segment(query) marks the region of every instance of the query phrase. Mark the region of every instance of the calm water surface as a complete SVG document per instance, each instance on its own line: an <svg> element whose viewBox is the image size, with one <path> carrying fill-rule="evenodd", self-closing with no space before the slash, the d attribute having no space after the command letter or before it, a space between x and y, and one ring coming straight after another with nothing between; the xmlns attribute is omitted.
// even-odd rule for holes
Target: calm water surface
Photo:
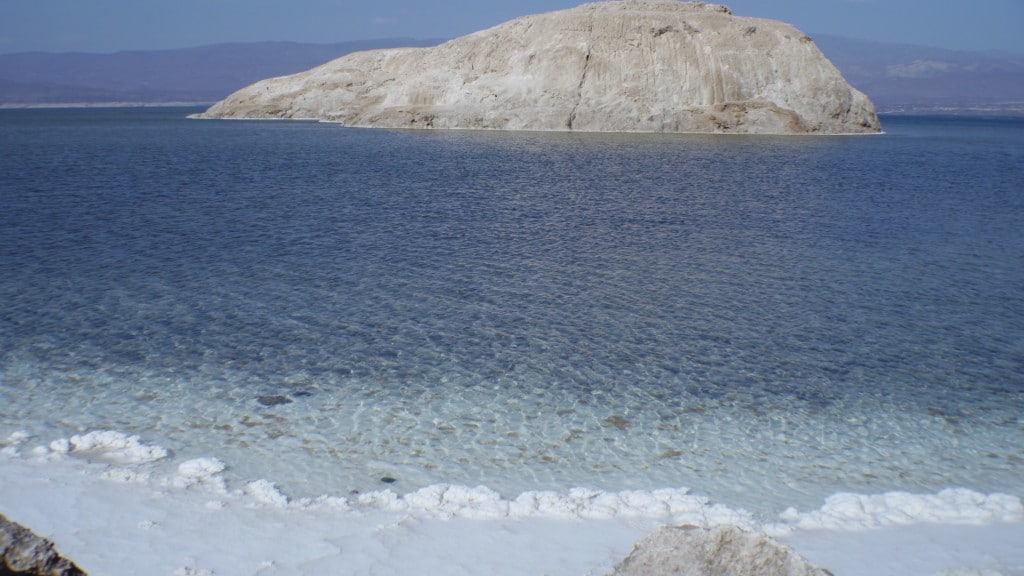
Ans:
<svg viewBox="0 0 1024 576"><path fill-rule="evenodd" d="M293 496L377 489L382 475L399 479L391 488L402 493L436 482L489 486L510 497L529 489L689 487L720 502L771 513L789 505L815 506L833 492L932 491L951 486L1024 494L1024 120L885 118L886 135L874 137L779 137L372 131L309 123L191 121L182 109L0 111L0 434L28 430L41 441L99 428L124 431L172 449L175 459L217 455L237 480L271 479Z"/></svg>

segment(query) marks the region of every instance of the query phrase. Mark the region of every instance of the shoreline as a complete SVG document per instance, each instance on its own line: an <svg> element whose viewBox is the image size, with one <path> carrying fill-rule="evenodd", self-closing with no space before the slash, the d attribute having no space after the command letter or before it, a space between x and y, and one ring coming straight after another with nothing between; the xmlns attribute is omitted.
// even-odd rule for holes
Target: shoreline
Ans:
<svg viewBox="0 0 1024 576"><path fill-rule="evenodd" d="M641 537L660 525L739 526L772 532L836 575L1024 576L1024 479L1020 454L1024 408L1015 343L1024 338L1024 312L1005 300L1024 284L1014 182L1024 181L1024 166L1005 150L1024 144L1020 120L882 118L894 138L819 143L664 137L401 134L279 126L187 125L191 108L0 112L12 209L4 229L10 270L0 285L11 296L0 376L0 511L47 537L93 574L383 574L606 575Z"/></svg>
<svg viewBox="0 0 1024 576"><path fill-rule="evenodd" d="M208 107L215 102L193 102L183 101L161 102L135 102L115 101L113 102L41 103L0 103L0 110L22 110L45 109L73 109L128 108L175 108L198 107Z"/></svg>
<svg viewBox="0 0 1024 576"><path fill-rule="evenodd" d="M941 117L964 118L1010 118L1017 119L1024 118L1024 104L1007 107L988 107L980 106L958 107L937 106L933 107L899 107L878 110L878 116L897 117ZM209 108L219 101L177 101L159 102L137 101L107 101L105 102L68 102L52 103L38 102L18 103L0 103L0 110L86 109L123 108ZM313 121L331 123L335 122L312 118L308 119L288 119L302 121Z"/></svg>
<svg viewBox="0 0 1024 576"><path fill-rule="evenodd" d="M535 574L608 574L641 538L663 525L736 526L744 531L765 533L837 576L959 574L1010 576L1024 570L1024 553L1012 544L1024 537L1024 508L1019 497L954 489L934 494L891 493L875 495L836 494L819 509L805 512L788 509L773 523L680 490L608 493L576 489L560 492L526 493L510 501L485 488L437 485L401 495L388 490L349 496L290 499L268 480L257 480L240 487L229 486L221 475L227 465L212 457L177 462L177 473L165 477L152 472L153 461L174 458L169 450L114 433L104 433L87 442L59 439L40 447L24 435L14 434L0 443L0 513L55 542L60 552L89 573L118 575L145 572L220 575L226 574L413 573L449 574L488 573L503 576ZM529 549L530 559L516 558Z"/></svg>

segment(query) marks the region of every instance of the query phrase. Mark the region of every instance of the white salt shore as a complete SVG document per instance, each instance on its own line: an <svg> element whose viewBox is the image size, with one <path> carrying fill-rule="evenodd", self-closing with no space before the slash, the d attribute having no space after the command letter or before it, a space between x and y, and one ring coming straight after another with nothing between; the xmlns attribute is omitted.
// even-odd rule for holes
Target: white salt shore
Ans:
<svg viewBox="0 0 1024 576"><path fill-rule="evenodd" d="M400 496L390 491L291 501L269 482L260 480L241 487L227 486L221 475L226 465L213 457L178 462L174 475L156 475L151 463L173 457L164 449L117 432L103 431L46 442L17 433L0 442L0 512L55 542L59 551L93 575L168 574L252 575L277 574L599 575L608 573L646 533L663 524L732 525L767 532L836 576L877 575L1024 575L1024 508L1019 497L955 489L933 494L835 495L814 511L784 510L775 521L763 523L744 512L713 504L684 490L609 493L578 489L562 494L534 491L508 501L489 489L438 485Z"/></svg>

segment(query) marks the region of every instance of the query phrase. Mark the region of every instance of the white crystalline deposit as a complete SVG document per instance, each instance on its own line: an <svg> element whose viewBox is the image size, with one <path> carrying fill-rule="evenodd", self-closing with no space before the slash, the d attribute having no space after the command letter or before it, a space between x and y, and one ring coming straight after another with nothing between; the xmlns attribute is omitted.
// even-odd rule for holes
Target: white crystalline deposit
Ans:
<svg viewBox="0 0 1024 576"><path fill-rule="evenodd" d="M21 456L20 447L30 436L29 434L23 431L16 431L8 435L6 439L0 441L0 457L4 456L9 457L16 457Z"/></svg>
<svg viewBox="0 0 1024 576"><path fill-rule="evenodd" d="M892 492L875 495L841 493L830 496L819 510L802 513L791 507L781 514L781 519L791 527L803 529L837 529L850 530L869 529L926 522L973 524L996 522L1018 522L1024 520L1024 505L1019 497L1005 494L993 494L987 495L967 489L958 488L944 490L936 494L915 494L904 492Z"/></svg>
<svg viewBox="0 0 1024 576"><path fill-rule="evenodd" d="M356 500L360 507L396 512L414 512L440 518L511 519L537 518L606 520L616 518L670 518L677 522L702 526L735 525L752 528L756 523L748 512L710 504L707 498L690 494L687 489L665 489L650 491L632 491L610 492L580 488L574 488L565 493L550 491L531 491L522 493L513 500L503 499L500 494L486 487L480 486L474 488L447 484L435 484L401 496L387 490L362 494Z"/></svg>
<svg viewBox="0 0 1024 576"><path fill-rule="evenodd" d="M278 507L284 507L288 506L289 502L288 498L280 492L274 483L264 479L260 479L249 483L244 488L243 493L254 501L258 505Z"/></svg>
<svg viewBox="0 0 1024 576"><path fill-rule="evenodd" d="M178 474L173 479L171 483L175 487L187 488L199 486L211 487L218 492L226 492L226 484L221 474L226 468L225 464L216 458L198 458L183 462L177 467Z"/></svg>
<svg viewBox="0 0 1024 576"><path fill-rule="evenodd" d="M492 574L499 576L546 574L606 574L626 556L635 541L666 523L700 526L700 536L673 534L648 538L629 564L644 574L686 574L671 567L700 568L711 574L771 574L762 568L777 565L786 574L815 574L814 568L796 560L767 537L774 537L814 564L845 576L972 575L1018 574L1024 563L1024 509L1018 496L953 489L933 494L890 493L873 495L835 494L819 509L807 512L788 510L777 523L764 525L745 512L716 504L682 489L613 492L579 488L563 491L533 491L506 499L489 488L436 484L401 495L388 490L357 495L290 499L270 481L258 480L224 490L225 463L211 457L153 464L140 457L137 464L111 462L103 457L65 457L83 450L95 454L150 449L128 435L103 431L53 442L54 449L20 450L30 437L20 432L1 439L0 474L0 511L52 539L87 572L114 576L157 573L261 574L267 571L291 574ZM660 572L645 569L646 563L666 569Z"/></svg>
<svg viewBox="0 0 1024 576"><path fill-rule="evenodd" d="M225 464L218 459L214 458L198 458L182 462L178 467L178 472L180 477L194 479L200 482L206 481L225 470Z"/></svg>
<svg viewBox="0 0 1024 576"><path fill-rule="evenodd" d="M430 48L391 49L351 54L303 73L261 81L229 96L198 117L316 119L363 127L640 132L706 132L799 134L874 133L880 129L873 105L865 95L851 87L808 37L787 23L734 16L726 7L698 2L629 0L585 4L576 8L524 17Z"/></svg>
<svg viewBox="0 0 1024 576"><path fill-rule="evenodd" d="M159 446L153 446L142 444L137 436L131 436L115 431L95 431L80 435L75 435L68 439L61 439L54 441L50 444L50 450L55 453L77 456L123 465L148 463L165 458L168 454L167 450Z"/></svg>

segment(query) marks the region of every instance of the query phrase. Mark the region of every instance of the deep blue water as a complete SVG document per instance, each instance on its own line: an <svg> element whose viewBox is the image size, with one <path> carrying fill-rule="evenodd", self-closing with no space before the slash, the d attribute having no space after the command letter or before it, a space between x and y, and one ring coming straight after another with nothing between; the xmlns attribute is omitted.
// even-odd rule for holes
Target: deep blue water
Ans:
<svg viewBox="0 0 1024 576"><path fill-rule="evenodd" d="M219 455L242 477L268 477L299 494L371 488L381 474L400 478L398 490L440 481L489 485L504 492L583 485L612 489L681 486L753 507L822 497L838 490L936 489L952 485L1024 493L1024 120L884 117L886 135L869 137L779 137L372 131L310 123L194 121L180 109L0 111L0 433L24 429L46 438L97 428L129 431L188 455ZM289 404L264 405L271 396L287 397Z"/></svg>

